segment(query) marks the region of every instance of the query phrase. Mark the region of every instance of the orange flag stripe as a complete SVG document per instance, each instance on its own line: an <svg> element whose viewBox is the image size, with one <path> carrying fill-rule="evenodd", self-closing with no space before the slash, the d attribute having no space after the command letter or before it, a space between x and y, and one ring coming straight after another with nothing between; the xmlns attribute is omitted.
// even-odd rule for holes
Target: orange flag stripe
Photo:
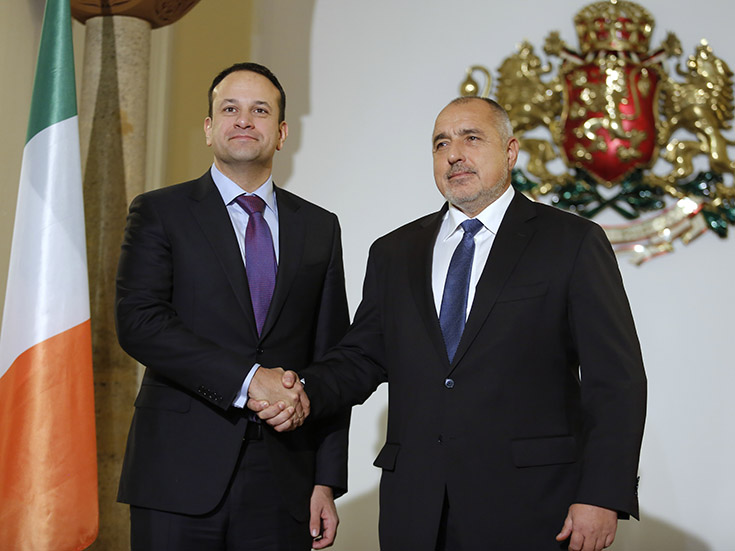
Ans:
<svg viewBox="0 0 735 551"><path fill-rule="evenodd" d="M30 348L19 356L0 380L0 549L18 551L76 551L87 548L96 538L98 522L96 456L90 322L86 321ZM74 542L67 547L61 547L60 542Z"/></svg>

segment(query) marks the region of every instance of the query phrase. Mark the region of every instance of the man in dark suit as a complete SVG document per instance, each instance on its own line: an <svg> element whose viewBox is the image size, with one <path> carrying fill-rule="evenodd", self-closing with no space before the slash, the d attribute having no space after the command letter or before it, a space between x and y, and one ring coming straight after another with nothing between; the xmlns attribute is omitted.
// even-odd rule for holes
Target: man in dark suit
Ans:
<svg viewBox="0 0 735 551"><path fill-rule="evenodd" d="M528 200L509 185L519 148L506 112L494 101L465 97L450 103L437 117L433 138L435 184L449 202L439 211L406 225L375 242L370 251L361 304L349 333L325 358L301 373L314 416L326 415L345 405L363 402L381 382L390 382L387 441L374 463L382 469L380 504L381 551L477 551L599 550L612 544L618 519L637 514L637 468L645 414L646 382L638 340L614 254L602 230L595 223ZM276 408L277 399L262 394L248 404L273 426L287 421L290 413ZM294 374L286 373L283 384L290 386Z"/></svg>
<svg viewBox="0 0 735 551"><path fill-rule="evenodd" d="M146 367L128 440L118 499L131 505L132 550L261 551L303 550L327 547L334 541L338 520L333 498L346 490L348 409L316 422L310 421L298 432L278 434L244 408L249 390L260 388L262 364L280 363L296 370L305 367L337 343L347 329L348 320L339 225L336 216L272 184L272 159L287 138L284 91L275 76L261 64L241 63L226 69L215 78L209 91L209 115L203 123L207 142L215 154L212 168L196 180L146 193L132 201L117 276L116 318L120 345ZM300 422L306 412L295 391L286 391L278 398Z"/></svg>

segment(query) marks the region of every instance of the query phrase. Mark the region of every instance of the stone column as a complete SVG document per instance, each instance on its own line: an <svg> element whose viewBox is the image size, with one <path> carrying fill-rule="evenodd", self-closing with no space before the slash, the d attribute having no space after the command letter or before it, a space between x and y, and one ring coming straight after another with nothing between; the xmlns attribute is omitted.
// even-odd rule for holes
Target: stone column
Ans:
<svg viewBox="0 0 735 551"><path fill-rule="evenodd" d="M148 95L148 62L150 55L150 24L142 19L124 16L98 16L86 21L85 53L82 90L79 103L81 144L91 306L99 478L100 530L98 539L91 549L122 551L129 548L128 507L115 502L116 489L137 387L137 363L124 353L117 344L113 317L115 273L129 199L144 190L147 101Z"/></svg>
<svg viewBox="0 0 735 551"><path fill-rule="evenodd" d="M199 0L133 2L119 1L111 8L109 0L103 0L96 5L88 0L71 0L73 16L86 24L86 31L82 89L79 101L79 115L89 272L95 387L99 482L100 528L98 539L89 549L100 551L124 551L129 549L129 515L127 506L116 503L117 485L139 377L137 364L120 349L116 338L113 313L116 269L129 201L145 189L146 131L151 29L173 22L186 13Z"/></svg>

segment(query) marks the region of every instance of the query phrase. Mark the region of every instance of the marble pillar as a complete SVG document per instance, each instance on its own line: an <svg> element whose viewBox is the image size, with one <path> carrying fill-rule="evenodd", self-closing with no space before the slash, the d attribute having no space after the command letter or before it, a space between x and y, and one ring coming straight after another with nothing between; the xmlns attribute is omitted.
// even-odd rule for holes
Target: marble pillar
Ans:
<svg viewBox="0 0 735 551"><path fill-rule="evenodd" d="M147 110L151 24L142 19L124 16L98 16L87 20L82 90L79 101L81 145L92 322L99 480L100 524L99 538L90 549L112 551L129 549L129 512L127 506L116 503L117 484L135 397L138 386L138 364L122 351L117 342L113 316L116 269L128 205L132 197L144 190Z"/></svg>

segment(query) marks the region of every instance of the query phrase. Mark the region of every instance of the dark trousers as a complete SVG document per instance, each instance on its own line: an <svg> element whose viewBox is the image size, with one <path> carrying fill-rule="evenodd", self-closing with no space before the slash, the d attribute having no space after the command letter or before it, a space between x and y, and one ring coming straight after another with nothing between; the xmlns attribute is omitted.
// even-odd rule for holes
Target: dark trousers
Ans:
<svg viewBox="0 0 735 551"><path fill-rule="evenodd" d="M309 533L308 522L298 522L289 513L282 504L268 456L265 443L259 439L251 439L244 442L238 465L225 497L215 510L205 515L193 516L154 510L131 506L131 551L307 551L311 549L312 539Z"/></svg>

